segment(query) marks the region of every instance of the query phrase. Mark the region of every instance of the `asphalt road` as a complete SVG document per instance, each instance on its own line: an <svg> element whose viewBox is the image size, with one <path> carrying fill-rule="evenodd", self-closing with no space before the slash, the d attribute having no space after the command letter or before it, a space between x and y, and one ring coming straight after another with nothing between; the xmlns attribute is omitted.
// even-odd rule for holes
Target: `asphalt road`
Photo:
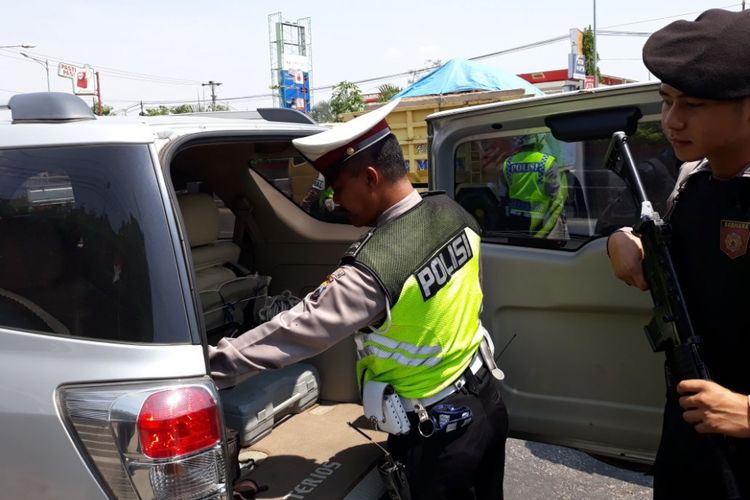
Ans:
<svg viewBox="0 0 750 500"><path fill-rule="evenodd" d="M555 499L590 499L594 500L627 499L650 499L652 495L652 477L642 473L616 467L598 460L586 454L567 448L513 439L509 439L506 448L504 491L506 500Z"/></svg>

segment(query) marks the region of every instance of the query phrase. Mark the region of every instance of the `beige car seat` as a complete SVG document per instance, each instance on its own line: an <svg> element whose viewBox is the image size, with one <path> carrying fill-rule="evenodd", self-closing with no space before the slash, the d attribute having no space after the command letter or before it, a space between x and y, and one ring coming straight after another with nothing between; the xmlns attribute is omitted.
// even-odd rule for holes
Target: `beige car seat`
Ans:
<svg viewBox="0 0 750 500"><path fill-rule="evenodd" d="M241 248L230 240L219 240L220 221L218 208L210 195L202 193L190 193L177 196L186 229L191 251L196 281L196 286L199 293L207 332L215 331L233 324L243 325L244 320L243 311L248 302L258 296L266 295L268 279L249 272L238 264Z"/></svg>

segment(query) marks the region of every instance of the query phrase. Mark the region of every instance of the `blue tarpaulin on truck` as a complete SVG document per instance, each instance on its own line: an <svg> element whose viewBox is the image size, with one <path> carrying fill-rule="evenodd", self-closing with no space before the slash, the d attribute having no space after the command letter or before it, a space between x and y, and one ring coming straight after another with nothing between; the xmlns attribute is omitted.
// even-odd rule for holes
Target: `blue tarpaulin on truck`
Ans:
<svg viewBox="0 0 750 500"><path fill-rule="evenodd" d="M394 97L411 97L447 94L461 92L481 90L499 90L524 89L528 93L534 95L544 95L544 93L532 84L512 73L496 67L477 62L461 59L452 59L434 70L400 92Z"/></svg>

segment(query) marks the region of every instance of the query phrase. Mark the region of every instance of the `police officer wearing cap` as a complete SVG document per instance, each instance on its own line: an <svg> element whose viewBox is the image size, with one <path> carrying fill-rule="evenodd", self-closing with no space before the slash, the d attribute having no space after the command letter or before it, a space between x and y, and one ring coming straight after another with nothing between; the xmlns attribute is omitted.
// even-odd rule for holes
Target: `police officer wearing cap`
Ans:
<svg viewBox="0 0 750 500"><path fill-rule="evenodd" d="M295 146L333 188L335 202L345 210L354 225L373 227L343 255L341 262L321 286L298 305L238 337L222 339L216 347L209 346L210 373L220 387L233 385L259 371L283 367L319 353L354 333L358 354L356 371L360 388L388 387L377 396L376 407L382 409L386 399L403 410L403 420L388 440L389 452L406 467L412 499L465 498L496 499L503 497L504 451L508 423L507 412L498 389L502 373L494 364L491 343L479 319L482 303L480 276L480 228L461 207L442 194L419 195L410 184L399 144L384 118L399 104L397 100L328 131L293 141Z"/></svg>
<svg viewBox="0 0 750 500"><path fill-rule="evenodd" d="M661 80L662 128L683 165L669 203L668 220L672 228L670 249L696 333L704 339L699 349L713 380L671 380L669 375L661 441L654 468L654 498L723 498L729 494L722 476L722 459L709 448L705 434L718 434L742 498L750 498L750 364L750 335L746 313L750 299L750 256L747 249L750 238L750 49L750 11L734 12L712 8L692 22L677 21L654 33L644 45L643 56L647 68ZM639 237L626 227L611 235L607 245L615 275L633 287L648 289L641 267L643 249Z"/></svg>

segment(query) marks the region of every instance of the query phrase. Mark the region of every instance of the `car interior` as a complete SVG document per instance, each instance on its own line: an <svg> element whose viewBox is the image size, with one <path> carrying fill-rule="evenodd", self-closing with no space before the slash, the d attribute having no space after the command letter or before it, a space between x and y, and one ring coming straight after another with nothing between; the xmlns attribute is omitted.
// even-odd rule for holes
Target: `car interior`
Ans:
<svg viewBox="0 0 750 500"><path fill-rule="evenodd" d="M316 289L336 266L341 256L363 229L317 219L299 206L317 174L304 161L288 141L263 141L253 138L183 144L170 158L169 171L190 248L195 290L202 309L208 344L215 345L222 337L238 335L270 318L272 313L291 307L299 299ZM243 456L255 457L255 466L249 477L283 494L291 490L321 463L336 463L349 472L338 472L316 489L315 498L341 497L370 470L381 452L345 423L351 421L381 442L385 435L377 431L362 417L355 375L355 348L353 340L346 340L303 363L264 372L222 392L226 423L239 428Z"/></svg>

